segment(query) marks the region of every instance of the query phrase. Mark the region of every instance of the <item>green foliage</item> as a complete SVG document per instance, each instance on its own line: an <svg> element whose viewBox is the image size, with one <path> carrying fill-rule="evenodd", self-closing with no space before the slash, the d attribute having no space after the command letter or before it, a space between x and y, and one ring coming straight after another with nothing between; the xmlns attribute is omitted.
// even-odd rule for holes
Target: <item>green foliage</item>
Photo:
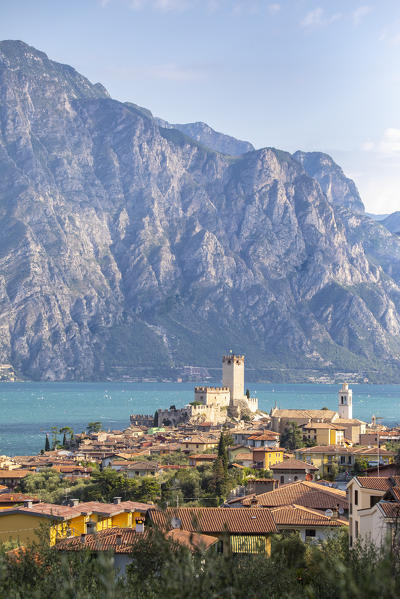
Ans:
<svg viewBox="0 0 400 599"><path fill-rule="evenodd" d="M45 448L45 452L50 451L50 444L49 440L48 435L46 435Z"/></svg>
<svg viewBox="0 0 400 599"><path fill-rule="evenodd" d="M281 441L280 439L281 446L289 450L289 451L293 451L299 448L304 447L303 435L301 430L298 425L294 422L289 422L284 431L281 435Z"/></svg>
<svg viewBox="0 0 400 599"><path fill-rule="evenodd" d="M357 456L355 459L355 461L353 469L353 473L356 475L366 471L368 467L368 461L365 457Z"/></svg>
<svg viewBox="0 0 400 599"><path fill-rule="evenodd" d="M86 428L86 429L89 435L90 434L100 432L102 429L102 423L98 421L93 421L95 422L89 422Z"/></svg>
<svg viewBox="0 0 400 599"><path fill-rule="evenodd" d="M400 596L400 566L393 556L393 552L378 552L373 546L357 547L350 552L346 532L341 532L318 544L304 544L296 534L278 535L273 539L271 557L260 555L221 555L214 551L190 553L186 548L166 540L163 534L156 529L151 529L134 546L125 578L118 578L113 569L111 556L102 553L95 559L87 552L62 554L42 542L28 548L16 559L0 551L0 597L10 599L76 599L195 599L227 598L232 599L366 599L394 599Z"/></svg>

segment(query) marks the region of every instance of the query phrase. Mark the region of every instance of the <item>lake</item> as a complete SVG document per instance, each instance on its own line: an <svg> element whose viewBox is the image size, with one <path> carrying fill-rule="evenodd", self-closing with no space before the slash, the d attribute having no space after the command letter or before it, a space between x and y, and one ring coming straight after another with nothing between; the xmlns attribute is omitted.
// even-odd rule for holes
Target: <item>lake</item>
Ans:
<svg viewBox="0 0 400 599"><path fill-rule="evenodd" d="M193 389L196 383L53 383L49 382L37 383L19 383L0 383L0 455L24 455L39 452L44 446L46 433L53 426L70 426L76 432L82 432L89 421L101 421L105 429L122 429L128 426L130 413L154 414L157 408L167 408L173 404L179 408L193 400ZM259 398L259 408L268 412L275 404L281 408L322 408L337 409L337 395L340 385L306 384L247 384L252 394ZM400 385L379 385L353 384L353 417L369 422L373 414L383 418L383 423L391 426L400 423Z"/></svg>

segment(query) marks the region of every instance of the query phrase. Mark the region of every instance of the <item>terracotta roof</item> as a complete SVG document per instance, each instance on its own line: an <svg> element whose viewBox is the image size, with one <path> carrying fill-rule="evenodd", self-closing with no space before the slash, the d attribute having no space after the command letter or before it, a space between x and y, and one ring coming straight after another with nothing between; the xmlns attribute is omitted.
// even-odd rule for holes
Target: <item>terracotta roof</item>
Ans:
<svg viewBox="0 0 400 599"><path fill-rule="evenodd" d="M129 463L126 467L127 470L158 470L159 466L158 463L149 461L144 461L142 462L135 462Z"/></svg>
<svg viewBox="0 0 400 599"><path fill-rule="evenodd" d="M364 477L356 476L355 479L359 482L360 486L364 488L385 491L389 489L393 486L390 481L390 477Z"/></svg>
<svg viewBox="0 0 400 599"><path fill-rule="evenodd" d="M13 479L19 478L23 478L28 475L33 473L33 471L29 470L20 469L16 469L14 470L0 470L0 479L4 479L8 478Z"/></svg>
<svg viewBox="0 0 400 599"><path fill-rule="evenodd" d="M319 420L322 419L326 420L330 420L334 418L337 414L337 412L330 410L324 410L312 409L308 410L300 409L283 409L273 408L271 415L272 417L289 418L307 418Z"/></svg>
<svg viewBox="0 0 400 599"><path fill-rule="evenodd" d="M234 459L238 461L253 461L253 454L251 453L239 453L234 456Z"/></svg>
<svg viewBox="0 0 400 599"><path fill-rule="evenodd" d="M292 458L294 459L289 459L270 466L271 471L272 470L311 470L315 471L319 469L311 464L306 464L308 463Z"/></svg>
<svg viewBox="0 0 400 599"><path fill-rule="evenodd" d="M59 540L55 547L61 551L80 551L84 550L95 551L112 551L115 553L129 554L134 546L138 541L148 537L150 533L146 529L141 533L133 529L116 527L91 534ZM206 550L217 542L218 538L206 535L180 530L171 530L165 536L169 539L186 547L193 552L197 550L203 551Z"/></svg>
<svg viewBox="0 0 400 599"><path fill-rule="evenodd" d="M378 505L382 510L385 516L385 517L392 518L399 518L400 516L400 504L396 502L386 501L380 501Z"/></svg>
<svg viewBox="0 0 400 599"><path fill-rule="evenodd" d="M189 459L199 459L214 460L218 457L217 454L195 454L189 456Z"/></svg>
<svg viewBox="0 0 400 599"><path fill-rule="evenodd" d="M332 519L319 511L295 504L293 505L281 506L271 509L274 520L278 528L285 525L292 526L326 526L333 527L348 526L348 521L339 519Z"/></svg>
<svg viewBox="0 0 400 599"><path fill-rule="evenodd" d="M218 538L213 536L198 533L179 529L172 529L166 534L166 538L178 543L186 547L192 551L204 551L209 549L213 545L218 542Z"/></svg>
<svg viewBox="0 0 400 599"><path fill-rule="evenodd" d="M345 491L326 487L312 482L304 481L298 481L296 482L284 485L274 490L257 495L258 505L266 507L271 507L295 504L314 509L324 510L338 506L348 510L348 502ZM241 503L245 506L250 505L252 496L246 496Z"/></svg>
<svg viewBox="0 0 400 599"><path fill-rule="evenodd" d="M40 502L40 498L34 497L30 495L19 493L14 493L10 492L8 493L1 493L0 496L0 504L3 503L8 503L12 502L19 503L30 500L34 502Z"/></svg>
<svg viewBox="0 0 400 599"><path fill-rule="evenodd" d="M109 516L118 514L127 511L134 511L145 512L154 507L154 505L137 502L126 501L118 503L104 503L92 501L80 503L75 506L66 506L47 503L40 503L34 504L31 508L23 507L13 508L0 511L0 516L12 513L22 513L50 518L66 520L77 516L81 514L89 514L94 513Z"/></svg>
<svg viewBox="0 0 400 599"><path fill-rule="evenodd" d="M255 434L249 437L248 436L248 440L275 440L279 439L280 435L279 433L272 431L265 431L261 434Z"/></svg>
<svg viewBox="0 0 400 599"><path fill-rule="evenodd" d="M169 508L163 512L156 510L149 510L151 521L163 529L174 528L176 527L174 519L180 520L181 524L181 529L191 531L201 531L206 533L219 534L227 531L237 534L258 534L263 533L276 532L276 528L273 519L269 510L254 508L242 509L244 508Z"/></svg>
<svg viewBox="0 0 400 599"><path fill-rule="evenodd" d="M328 422L330 423L314 422L310 422L302 426L303 429L313 429L340 430L345 430L345 427L337 425L336 423Z"/></svg>

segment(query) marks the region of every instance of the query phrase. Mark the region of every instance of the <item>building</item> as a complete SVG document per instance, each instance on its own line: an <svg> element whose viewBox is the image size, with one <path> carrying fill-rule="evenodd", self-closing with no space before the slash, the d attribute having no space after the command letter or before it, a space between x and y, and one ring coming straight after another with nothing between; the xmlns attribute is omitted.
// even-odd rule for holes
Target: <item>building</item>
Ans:
<svg viewBox="0 0 400 599"><path fill-rule="evenodd" d="M304 427L315 423L336 425L336 429L332 428L328 431L339 430L344 430L343 438L355 443L359 443L361 435L366 432L366 423L357 419L353 419L352 406L352 391L345 382L338 393L338 411L323 409L318 410L284 409L273 408L270 413L272 430L278 432L283 432L292 421L300 427ZM323 427L316 428L310 426L306 431L306 438L308 438L307 434L312 428L316 429L315 436L317 436L317 430L324 431ZM342 435L328 432L332 438L340 439ZM318 441L319 444L331 444L332 442L324 439L324 443Z"/></svg>
<svg viewBox="0 0 400 599"><path fill-rule="evenodd" d="M331 515L327 515L317 510L294 504L271 508L272 515L277 528L280 533L297 532L304 542L323 541L330 535L341 527L348 527L348 521L340 518L338 514L337 510L330 510Z"/></svg>
<svg viewBox="0 0 400 599"><path fill-rule="evenodd" d="M400 477L370 476L356 476L351 479L347 486L347 490L350 512L349 525L350 523L349 538L350 546L353 546L359 538L364 541L373 540L377 545L381 545L385 538L388 531L386 517L384 512L385 508L373 509L393 487L397 487L400 482Z"/></svg>
<svg viewBox="0 0 400 599"><path fill-rule="evenodd" d="M314 482L304 481L300 481L282 486L276 489L256 496L256 503L254 501L254 495L251 495L226 501L226 505L241 505L246 508L256 504L259 508L269 507L269 508L294 504L324 512L328 509L333 510L337 508L340 514L345 515L348 511L348 502L346 492L319 484Z"/></svg>
<svg viewBox="0 0 400 599"><path fill-rule="evenodd" d="M312 465L296 459L288 459L270 466L271 469L275 478L280 481L280 484L286 484L294 482L307 480L312 481L315 473L318 471L318 468Z"/></svg>
<svg viewBox="0 0 400 599"><path fill-rule="evenodd" d="M184 531L195 532L213 536L218 538L217 550L225 555L249 553L263 553L270 554L271 546L270 536L278 531L269 510L234 508L207 508L187 507L185 508L168 508L164 511L154 510L149 510L149 517L152 524L163 530L168 530L177 527Z"/></svg>
<svg viewBox="0 0 400 599"><path fill-rule="evenodd" d="M394 452L375 447L350 447L339 445L323 445L306 448L297 449L295 452L295 457L317 467L321 478L335 473L338 468L343 471L351 472L357 460L362 460L367 462L367 464L372 466L378 463L382 464L388 464L394 461Z"/></svg>
<svg viewBox="0 0 400 599"><path fill-rule="evenodd" d="M95 532L117 526L132 527L136 518L144 518L146 514L153 506L149 504L127 501L122 502L117 496L112 504L96 502L85 502L81 503L76 499L71 500L71 505L67 506L44 503L34 504L30 501L25 502L23 506L0 511L0 543L10 540L25 544L38 540L38 536L44 525L48 526L50 544L54 544L58 538L79 536L91 532Z"/></svg>
<svg viewBox="0 0 400 599"><path fill-rule="evenodd" d="M157 426L168 425L176 426L189 421L196 424L206 423L215 424L223 424L227 419L228 413L239 418L244 413L255 413L258 409L258 399L246 396L244 389L244 355L239 355L230 354L222 358L222 387L200 386L194 388L194 401L183 408L177 409L172 405L169 410L157 410Z"/></svg>
<svg viewBox="0 0 400 599"><path fill-rule="evenodd" d="M56 549L63 552L70 552L89 551L92 555L97 555L104 552L108 552L112 557L115 570L120 575L125 575L127 566L132 562L131 551L140 540L149 539L149 531L145 529L142 524L142 520L138 519L135 528L127 528L117 527L101 531L94 534L88 534L77 537L63 539L59 540L55 546ZM178 529L174 529L168 531L165 535L166 538L187 548L193 553L202 553L207 551L218 542L218 537L195 533Z"/></svg>
<svg viewBox="0 0 400 599"><path fill-rule="evenodd" d="M343 445L345 442L345 434L346 428L342 425L338 425L334 423L313 422L313 421L302 426L303 434L304 439L311 442L315 445Z"/></svg>

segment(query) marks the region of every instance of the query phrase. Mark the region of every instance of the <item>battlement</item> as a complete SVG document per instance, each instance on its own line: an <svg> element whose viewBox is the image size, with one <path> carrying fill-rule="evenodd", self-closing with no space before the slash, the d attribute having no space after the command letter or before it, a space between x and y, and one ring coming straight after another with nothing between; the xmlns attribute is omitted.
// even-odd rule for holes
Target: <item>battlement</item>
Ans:
<svg viewBox="0 0 400 599"><path fill-rule="evenodd" d="M229 364L233 362L236 362L237 364L242 363L244 363L244 355L239 355L231 354L229 355L224 355L222 359L223 363L227 363Z"/></svg>
<svg viewBox="0 0 400 599"><path fill-rule="evenodd" d="M195 388L195 393L213 393L217 392L224 393L229 392L229 387L212 387L198 386L196 387Z"/></svg>

